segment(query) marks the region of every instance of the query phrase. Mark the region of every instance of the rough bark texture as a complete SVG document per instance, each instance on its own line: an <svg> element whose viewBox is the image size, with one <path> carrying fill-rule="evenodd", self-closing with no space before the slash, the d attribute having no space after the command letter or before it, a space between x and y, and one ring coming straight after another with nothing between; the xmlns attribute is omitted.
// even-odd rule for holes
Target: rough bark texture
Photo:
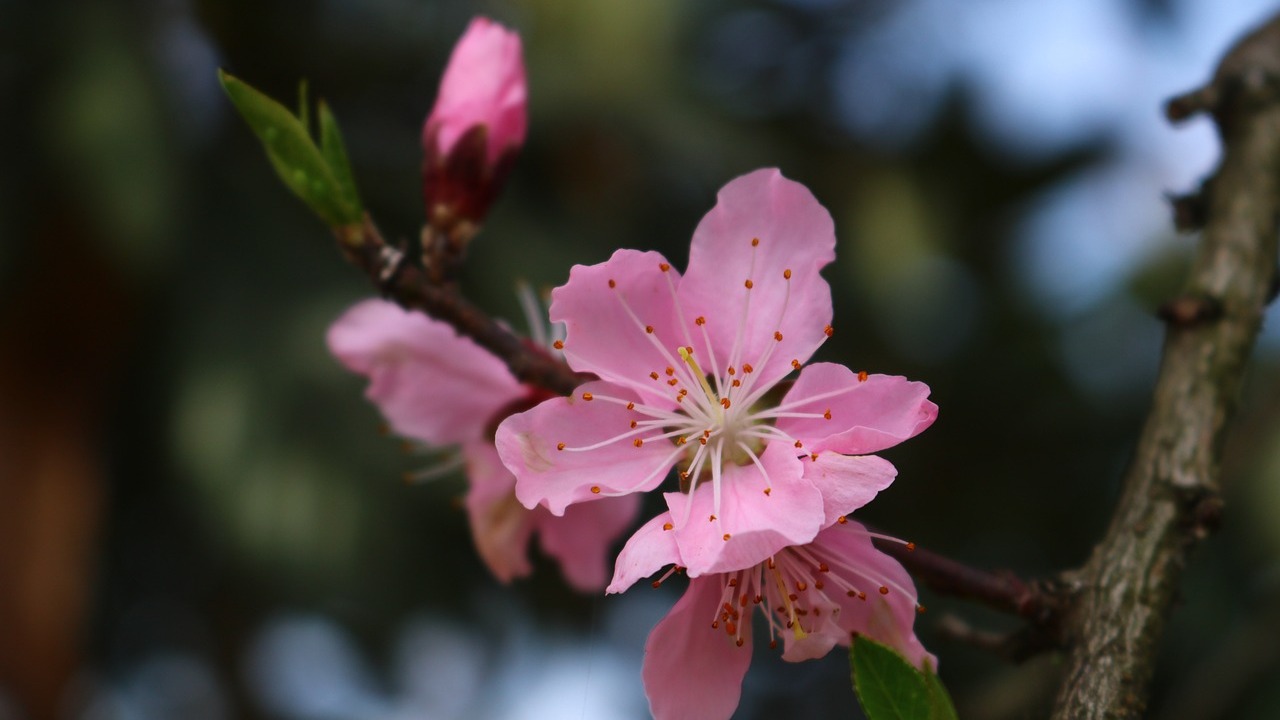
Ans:
<svg viewBox="0 0 1280 720"><path fill-rule="evenodd" d="M1220 508L1218 481L1225 427L1233 412L1247 360L1273 290L1276 273L1277 220L1280 209L1280 20L1274 20L1241 41L1223 60L1210 86L1170 101L1167 114L1175 120L1200 111L1212 111L1223 140L1225 154L1218 170L1202 189L1204 232L1185 293L1161 310L1169 328L1154 398L1108 532L1084 567L1066 577L1075 594L1063 630L1068 651L1054 718L1137 718L1144 714L1156 648L1175 597L1190 548L1213 528Z"/></svg>

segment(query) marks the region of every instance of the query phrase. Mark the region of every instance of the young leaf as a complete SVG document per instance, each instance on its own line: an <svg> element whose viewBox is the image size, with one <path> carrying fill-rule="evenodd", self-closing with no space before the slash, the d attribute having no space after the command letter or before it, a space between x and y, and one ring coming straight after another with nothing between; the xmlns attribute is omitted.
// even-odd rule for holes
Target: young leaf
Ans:
<svg viewBox="0 0 1280 720"><path fill-rule="evenodd" d="M927 664L924 673L930 696L930 720L959 720L956 711L949 694L938 676Z"/></svg>
<svg viewBox="0 0 1280 720"><path fill-rule="evenodd" d="M360 206L350 202L322 154L308 134L301 120L280 104L226 72L219 70L219 79L232 102L262 142L269 158L283 182L332 228L359 224L363 218Z"/></svg>
<svg viewBox="0 0 1280 720"><path fill-rule="evenodd" d="M336 181L343 200L362 214L362 207L345 147L336 119L322 100L319 104L318 116L321 153Z"/></svg>
<svg viewBox="0 0 1280 720"><path fill-rule="evenodd" d="M888 647L863 636L858 636L854 640L851 650L851 663L854 687L863 709L869 720L933 720L930 688L924 673L917 669L896 652Z"/></svg>

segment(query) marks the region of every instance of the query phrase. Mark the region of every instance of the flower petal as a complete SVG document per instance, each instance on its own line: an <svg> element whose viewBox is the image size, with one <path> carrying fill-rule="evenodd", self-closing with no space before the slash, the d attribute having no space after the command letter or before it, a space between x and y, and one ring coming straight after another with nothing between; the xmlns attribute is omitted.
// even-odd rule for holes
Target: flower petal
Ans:
<svg viewBox="0 0 1280 720"><path fill-rule="evenodd" d="M633 441L661 434L660 429L633 433L629 426L638 413L626 409L625 402L639 400L635 393L603 381L584 383L572 396L549 399L528 411L510 416L497 428L496 445L503 462L516 476L516 493L521 503L530 508L544 504L554 515L563 515L567 506L573 503L603 499L611 496L650 490L660 484L675 461L676 448L669 439L654 439L637 447ZM593 450L578 450L597 445Z"/></svg>
<svg viewBox="0 0 1280 720"><path fill-rule="evenodd" d="M777 429L803 442L805 449L812 453L831 451L855 455L870 454L895 445L918 434L931 425L937 417L937 406L928 400L929 388L924 383L909 381L902 376L868 375L864 381L845 366L829 363L816 363L804 368L780 405L785 410L816 415L809 418L781 417L777 423ZM830 419L820 416L830 410Z"/></svg>
<svg viewBox="0 0 1280 720"><path fill-rule="evenodd" d="M719 365L731 364L730 353L740 343L739 361L756 365L757 381L770 386L791 371L793 359L804 363L826 338L825 330L833 315L830 288L818 271L834 259L835 235L832 217L803 185L784 178L777 169L762 169L732 180L718 194L716 206L702 219L693 236L688 269L678 295L688 315L704 317ZM768 362L760 361L767 351L771 353Z"/></svg>
<svg viewBox="0 0 1280 720"><path fill-rule="evenodd" d="M710 573L735 571L760 563L786 546L806 544L820 531L824 516L822 495L812 484L802 479L802 464L783 446L773 445L759 458L768 474L767 479L754 464L728 466L723 470L719 509L715 506L713 489L710 479L701 483L693 494L691 506L689 494L664 493L667 503L675 520L674 534L681 558L691 578Z"/></svg>
<svg viewBox="0 0 1280 720"><path fill-rule="evenodd" d="M751 632L744 632L744 644L740 647L722 631L710 627L720 612L721 585L716 577L690 581L688 589L668 614L654 628L646 642L642 673L651 713L656 720L728 720L739 705L742 680L749 666L752 652Z"/></svg>
<svg viewBox="0 0 1280 720"><path fill-rule="evenodd" d="M927 658L936 669L936 658L925 649L914 634L914 623L918 613L916 591L910 576L898 561L874 547L864 527L851 521L825 529L815 540L811 548L831 562L833 575L839 572L849 578L850 570L837 567L837 563L857 570L866 593L865 600L836 592L828 595L840 605L837 622L842 631L840 644L847 646L852 634L861 634L893 647L917 667L921 667ZM799 646L794 652L788 647L783 659L794 660L808 659L810 649ZM875 590L876 583L889 587L888 593L882 594Z"/></svg>
<svg viewBox="0 0 1280 720"><path fill-rule="evenodd" d="M822 494L825 514L824 527L829 526L848 514L870 502L878 492L888 487L896 477L896 468L889 462L877 456L847 456L832 452L819 454L816 462L808 456L801 458L804 465L804 478L815 486Z"/></svg>
<svg viewBox="0 0 1280 720"><path fill-rule="evenodd" d="M608 558L616 540L631 528L640 507L641 497L636 494L569 506L562 517L553 516L546 508L539 506L530 511L534 514L541 547L546 554L558 560L566 580L576 589L583 592L595 592L605 587L609 579Z"/></svg>
<svg viewBox="0 0 1280 720"><path fill-rule="evenodd" d="M483 17L475 17L455 46L443 76L437 100L424 126L423 141L429 144L433 131L438 133L439 153L446 156L461 136L477 124L488 127L488 161L491 167L506 150L523 145L527 126L527 85L520 36Z"/></svg>
<svg viewBox="0 0 1280 720"><path fill-rule="evenodd" d="M496 412L524 394L524 389L508 370L504 363L446 324L382 300L366 300L352 307L329 328L327 339L330 350L349 370L368 376L371 381L365 395L376 404L396 434L436 445L458 444L479 437Z"/></svg>
<svg viewBox="0 0 1280 720"><path fill-rule="evenodd" d="M492 443L484 440L476 440L463 445L470 485L465 501L473 539L478 553L486 565L499 581L505 583L530 574L531 570L527 549L530 536L534 529L534 519L530 511L519 503L514 495L515 478L502 464Z"/></svg>
<svg viewBox="0 0 1280 720"><path fill-rule="evenodd" d="M646 577L667 566L682 564L671 527L671 513L662 513L645 524L630 537L617 558L612 581L605 592L610 594L623 592L641 578Z"/></svg>
<svg viewBox="0 0 1280 720"><path fill-rule="evenodd" d="M564 357L576 371L594 373L600 377L645 393L646 401L665 407L674 407L674 393L666 383L666 367L684 373L684 364L679 358L676 348L688 344L688 328L680 326L672 291L681 281L679 275L659 253L619 250L605 263L589 266L574 266L567 283L552 292L550 319L565 324Z"/></svg>

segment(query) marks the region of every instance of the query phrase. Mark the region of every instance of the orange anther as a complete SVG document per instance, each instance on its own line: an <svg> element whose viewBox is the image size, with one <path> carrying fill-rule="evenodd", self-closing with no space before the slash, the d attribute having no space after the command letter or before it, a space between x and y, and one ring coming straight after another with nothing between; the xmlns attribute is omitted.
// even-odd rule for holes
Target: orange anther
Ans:
<svg viewBox="0 0 1280 720"><path fill-rule="evenodd" d="M763 493L767 496L771 495L771 488L763 488Z"/></svg>
<svg viewBox="0 0 1280 720"><path fill-rule="evenodd" d="M792 275L792 273L791 269L785 269L783 273L784 280L785 279L790 279Z"/></svg>
<svg viewBox="0 0 1280 720"><path fill-rule="evenodd" d="M848 522L846 517L842 515L838 517L837 522L840 524L845 524Z"/></svg>
<svg viewBox="0 0 1280 720"><path fill-rule="evenodd" d="M832 414L829 408L824 412L823 417L824 419L828 420L832 419Z"/></svg>
<svg viewBox="0 0 1280 720"><path fill-rule="evenodd" d="M673 387L678 384L679 380L673 377L667 381L668 385Z"/></svg>
<svg viewBox="0 0 1280 720"><path fill-rule="evenodd" d="M706 321L704 316L700 316L695 319L695 324L700 326L705 325Z"/></svg>
<svg viewBox="0 0 1280 720"><path fill-rule="evenodd" d="M672 367L668 366L665 370L665 374L670 377L674 375L675 369Z"/></svg>
<svg viewBox="0 0 1280 720"><path fill-rule="evenodd" d="M913 542L906 543L906 548L908 552L914 552L916 548L916 544Z"/></svg>
<svg viewBox="0 0 1280 720"><path fill-rule="evenodd" d="M801 363L797 360L799 359L793 359L791 362L792 367L797 370L801 368Z"/></svg>
<svg viewBox="0 0 1280 720"><path fill-rule="evenodd" d="M673 524L669 522L665 523L662 525L664 531L669 531L673 529Z"/></svg>
<svg viewBox="0 0 1280 720"><path fill-rule="evenodd" d="M774 335L774 339L779 342L783 340L783 334L779 331L775 331Z"/></svg>
<svg viewBox="0 0 1280 720"><path fill-rule="evenodd" d="M760 242L759 238L753 238L751 242L752 247L754 247L758 246Z"/></svg>
<svg viewBox="0 0 1280 720"><path fill-rule="evenodd" d="M798 449L803 447L803 445L801 441L797 440L794 444L794 447Z"/></svg>
<svg viewBox="0 0 1280 720"><path fill-rule="evenodd" d="M670 269L670 265L664 262L659 264L659 269L663 272L668 272Z"/></svg>
<svg viewBox="0 0 1280 720"><path fill-rule="evenodd" d="M633 429L637 427L638 426L638 422L636 420L632 420L630 423L630 427Z"/></svg>
<svg viewBox="0 0 1280 720"><path fill-rule="evenodd" d="M740 380L736 378L732 380L731 384L733 387L737 387L741 386L741 382Z"/></svg>
<svg viewBox="0 0 1280 720"><path fill-rule="evenodd" d="M558 350L562 350L564 348L564 344L562 340L557 340L553 342L553 347Z"/></svg>
<svg viewBox="0 0 1280 720"><path fill-rule="evenodd" d="M628 402L626 406L626 409L631 410L633 410L635 406L635 402Z"/></svg>
<svg viewBox="0 0 1280 720"><path fill-rule="evenodd" d="M654 380L658 380L659 379L659 375L656 371L650 373L650 377Z"/></svg>
<svg viewBox="0 0 1280 720"><path fill-rule="evenodd" d="M753 281L750 279L746 279L744 283L744 286L748 289L752 289L753 287Z"/></svg>
<svg viewBox="0 0 1280 720"><path fill-rule="evenodd" d="M743 372L745 373L749 373L753 372L753 366L749 364L744 363L743 368Z"/></svg>
<svg viewBox="0 0 1280 720"><path fill-rule="evenodd" d="M642 447L644 442L642 438L637 438L633 441L633 445L638 448Z"/></svg>
<svg viewBox="0 0 1280 720"><path fill-rule="evenodd" d="M716 514L711 514L709 517L709 522L714 522L717 518Z"/></svg>
<svg viewBox="0 0 1280 720"><path fill-rule="evenodd" d="M824 334L828 337L832 337L834 333L833 327L829 324L824 327Z"/></svg>
<svg viewBox="0 0 1280 720"><path fill-rule="evenodd" d="M881 586L879 589L879 593L882 595L887 595L889 592L889 588L885 586Z"/></svg>
<svg viewBox="0 0 1280 720"><path fill-rule="evenodd" d="M589 401L593 400L593 395L589 392L585 392L581 394L584 401Z"/></svg>
<svg viewBox="0 0 1280 720"><path fill-rule="evenodd" d="M651 325L647 325L645 328L646 333L651 334L654 332L654 327Z"/></svg>
<svg viewBox="0 0 1280 720"><path fill-rule="evenodd" d="M726 397L721 399L721 404L724 409L728 409L730 407L731 403L730 399Z"/></svg>
<svg viewBox="0 0 1280 720"><path fill-rule="evenodd" d="M600 494L601 490L600 486L592 486L590 491L594 494Z"/></svg>
<svg viewBox="0 0 1280 720"><path fill-rule="evenodd" d="M865 382L869 377L867 371L859 371L857 375L859 382Z"/></svg>
<svg viewBox="0 0 1280 720"><path fill-rule="evenodd" d="M731 536L728 532L723 535L723 540L727 542L729 539L730 541Z"/></svg>
<svg viewBox="0 0 1280 720"><path fill-rule="evenodd" d="M612 290L612 288L616 288L616 283L614 279L609 279L608 281L608 285Z"/></svg>
<svg viewBox="0 0 1280 720"><path fill-rule="evenodd" d="M557 450L562 451L565 449L566 445L564 442L559 442L557 445Z"/></svg>

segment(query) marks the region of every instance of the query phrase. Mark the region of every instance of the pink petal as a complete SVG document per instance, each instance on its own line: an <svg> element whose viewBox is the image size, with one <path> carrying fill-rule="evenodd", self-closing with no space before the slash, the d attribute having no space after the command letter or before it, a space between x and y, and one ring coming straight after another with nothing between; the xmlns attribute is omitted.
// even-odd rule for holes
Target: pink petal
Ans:
<svg viewBox="0 0 1280 720"><path fill-rule="evenodd" d="M834 259L835 236L832 218L803 185L787 179L776 169L764 169L736 178L721 189L715 206L701 221L693 236L688 269L679 293L685 311L691 316L705 316L718 363L727 366L745 315L740 362L755 364L761 382L771 384L790 372L792 359L805 362L826 338L824 331L833 316L830 288L818 271ZM771 346L775 346L767 363L760 360ZM782 341L775 340L775 332L781 333ZM783 277L790 270L790 281Z"/></svg>
<svg viewBox="0 0 1280 720"><path fill-rule="evenodd" d="M439 154L447 155L459 138L477 124L488 127L488 162L492 166L505 151L523 145L527 126L527 85L519 35L483 17L475 17L455 47L442 78L436 103L424 125L423 142L429 144L432 131L438 132Z"/></svg>
<svg viewBox="0 0 1280 720"><path fill-rule="evenodd" d="M608 562L614 543L631 528L640 507L641 496L634 494L569 506L562 517L553 516L548 509L540 506L529 512L533 513L539 535L539 543L546 554L558 560L566 580L576 589L583 592L595 592L604 588L609 579Z"/></svg>
<svg viewBox="0 0 1280 720"><path fill-rule="evenodd" d="M565 323L564 357L576 371L594 373L603 379L636 389L645 394L646 400L661 407L674 407L674 392L665 384L667 367L683 369L676 348L687 344L685 328L680 327L672 289L680 284L680 276L659 253L619 250L605 263L589 266L574 266L567 283L553 291L550 315L551 321Z"/></svg>
<svg viewBox="0 0 1280 720"><path fill-rule="evenodd" d="M851 598L841 593L829 594L842 606L837 621L843 632L841 645L849 645L848 639L853 633L861 634L893 647L917 667L922 667L926 658L936 669L936 658L924 648L914 634L914 623L917 616L917 596L911 577L895 559L875 549L863 526L851 521L824 530L812 543L830 557L835 557L856 568L863 574L866 599ZM882 583L891 589L884 596L877 591L875 583ZM784 653L784 659L805 659L801 657L793 658ZM839 569L832 567L833 575Z"/></svg>
<svg viewBox="0 0 1280 720"><path fill-rule="evenodd" d="M493 445L486 440L475 440L463 446L470 488L465 501L473 539L479 555L497 579L504 583L529 575L531 570L527 549L530 536L534 528L534 516L516 500L514 492L515 479L502 464Z"/></svg>
<svg viewBox="0 0 1280 720"><path fill-rule="evenodd" d="M830 363L816 363L804 368L780 406L790 411L820 415L829 410L832 418L780 418L777 423L778 429L803 442L805 450L814 453L829 451L857 455L870 454L897 444L918 434L931 425L937 416L937 406L928 400L929 388L924 383L910 381L900 376L868 375L865 381L846 367Z"/></svg>
<svg viewBox="0 0 1280 720"><path fill-rule="evenodd" d="M605 591L610 594L623 592L638 580L668 566L681 564L672 526L671 513L662 513L645 524L630 537L620 553L615 564L613 579Z"/></svg>
<svg viewBox="0 0 1280 720"><path fill-rule="evenodd" d="M516 476L516 495L527 508L545 504L555 515L563 515L567 506L573 503L603 499L610 496L650 490L660 484L675 461L675 445L668 439L652 439L636 448L633 441L661 434L657 429L631 435L630 423L638 414L619 403L639 399L634 393L606 382L597 381L581 385L573 396L552 398L528 411L510 416L498 428L496 445L503 462ZM574 451L616 437L620 439L593 450ZM584 400L584 395L591 395L594 400Z"/></svg>
<svg viewBox="0 0 1280 720"><path fill-rule="evenodd" d="M479 437L497 412L525 392L503 363L469 339L459 336L450 326L383 300L366 300L352 307L329 328L327 339L330 350L348 369L367 376L371 381L365 395L377 405L396 434L436 445L456 444Z"/></svg>
<svg viewBox="0 0 1280 720"><path fill-rule="evenodd" d="M742 680L749 666L752 651L751 632L744 632L744 645L740 647L721 629L713 629L710 624L719 616L721 584L716 577L700 580L691 580L688 589L664 619L655 626L646 643L642 674L651 712L655 720L726 720L731 717L740 700Z"/></svg>
<svg viewBox="0 0 1280 720"><path fill-rule="evenodd" d="M676 522L674 533L681 557L690 577L711 573L739 570L760 563L786 546L806 544L820 531L824 516L822 495L814 486L801 478L803 470L800 461L784 446L772 445L759 459L769 475L768 481L754 464L727 465L722 474L720 505L716 510L711 480L701 483L694 493L689 511L689 495L682 493L664 493L667 503Z"/></svg>
<svg viewBox="0 0 1280 720"><path fill-rule="evenodd" d="M877 456L847 456L832 452L820 453L816 462L808 456L801 458L804 465L804 478L815 486L822 494L825 514L824 527L830 526L840 518L867 504L882 490L888 487L896 477L896 469L891 463Z"/></svg>

